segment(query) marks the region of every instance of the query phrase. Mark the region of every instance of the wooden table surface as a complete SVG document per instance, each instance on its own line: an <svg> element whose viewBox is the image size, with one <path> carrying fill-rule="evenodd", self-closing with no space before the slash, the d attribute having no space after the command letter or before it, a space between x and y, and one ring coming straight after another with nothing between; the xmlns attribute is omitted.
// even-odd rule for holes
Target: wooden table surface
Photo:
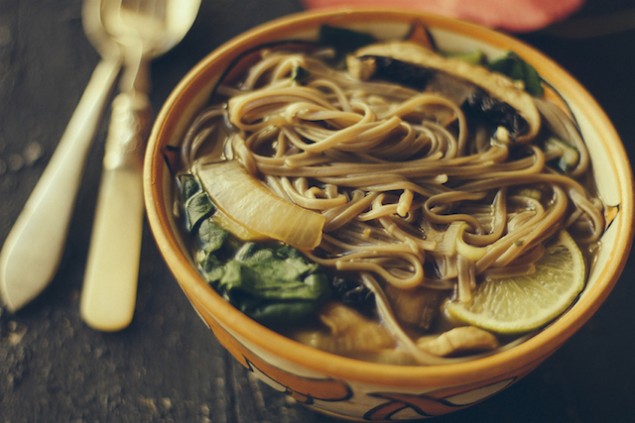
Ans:
<svg viewBox="0 0 635 423"><path fill-rule="evenodd" d="M106 334L90 330L79 318L78 303L91 229L106 128L103 124L95 140L76 207L61 268L52 283L40 297L13 316L0 308L0 422L326 422L335 421L315 414L251 378L218 344L191 308L163 262L146 225L144 235L137 307L133 324L122 332ZM0 241L5 238L59 140L99 57L85 38L81 23L81 0L0 0ZM635 386L635 259L631 256L622 277L601 309L578 334L534 372L504 392L472 408L436 419L440 422L635 422L631 408ZM613 121L627 148L632 161L635 156L635 29L574 39L546 31L519 36L562 64L595 96ZM157 111L174 85L203 55L231 37L264 21L302 9L298 0L259 1L203 0L202 10L191 32L178 47L152 64L153 105ZM599 18L607 13L625 14L633 0L590 1L573 19Z"/></svg>

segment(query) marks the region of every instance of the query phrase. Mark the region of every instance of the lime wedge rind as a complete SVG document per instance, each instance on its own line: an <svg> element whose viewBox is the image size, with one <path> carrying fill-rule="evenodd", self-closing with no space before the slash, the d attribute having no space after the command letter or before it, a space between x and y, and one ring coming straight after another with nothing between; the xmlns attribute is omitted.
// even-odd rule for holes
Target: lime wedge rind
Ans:
<svg viewBox="0 0 635 423"><path fill-rule="evenodd" d="M536 265L536 271L530 275L483 281L476 290L472 303L448 302L445 307L450 315L461 322L479 327L496 333L508 335L524 333L539 329L555 319L571 306L585 287L586 269L583 255L575 242L566 231L561 231L556 240L549 246L545 255Z"/></svg>

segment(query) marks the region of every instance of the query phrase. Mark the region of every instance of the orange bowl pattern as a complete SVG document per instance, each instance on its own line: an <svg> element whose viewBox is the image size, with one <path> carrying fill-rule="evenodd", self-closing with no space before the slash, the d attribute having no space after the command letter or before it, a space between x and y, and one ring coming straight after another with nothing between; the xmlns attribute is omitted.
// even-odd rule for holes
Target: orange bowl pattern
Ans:
<svg viewBox="0 0 635 423"><path fill-rule="evenodd" d="M351 420L370 421L408 420L444 414L476 403L509 386L532 370L557 349L587 321L608 295L623 269L633 238L633 183L631 169L619 137L604 113L593 99L570 75L551 60L532 48L514 39L491 30L452 19L404 11L373 9L357 9L305 13L286 17L255 28L221 46L201 61L178 85L159 114L151 135L145 160L144 187L149 222L161 252L179 284L197 312L223 346L248 370L272 387L319 412ZM188 253L171 212L173 197L170 170L164 159L166 148L178 145L192 118L205 102L223 71L242 53L261 44L284 39L314 39L322 23L370 32L381 40L402 37L412 26L414 21L427 28L439 47L449 50L471 50L477 48L492 56L514 51L537 70L550 88L548 92L569 109L588 144L593 163L595 180L602 200L617 211L604 235L585 290L575 305L553 323L523 343L494 355L455 364L434 366L399 366L363 362L326 353L295 342L256 323L226 302L200 276Z"/></svg>

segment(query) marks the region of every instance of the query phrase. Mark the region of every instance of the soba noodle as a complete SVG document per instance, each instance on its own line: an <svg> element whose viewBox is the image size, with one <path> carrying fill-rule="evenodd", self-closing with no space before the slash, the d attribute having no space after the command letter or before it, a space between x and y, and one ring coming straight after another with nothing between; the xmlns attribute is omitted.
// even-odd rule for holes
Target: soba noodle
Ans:
<svg viewBox="0 0 635 423"><path fill-rule="evenodd" d="M564 175L547 165L559 157L542 147L543 133L534 142L516 143L503 130L492 135L493 128L471 117L461 106L440 92L421 91L390 82L358 79L345 70L332 68L318 54L272 50L263 52L238 85L221 84L216 93L221 99L202 112L193 124L183 144L182 166L190 169L196 160L223 159L238 160L251 175L262 180L276 196L325 216L324 232L319 248L303 252L315 263L338 271L361 274L360 280L375 294L383 321L395 319L383 292L387 285L403 290L422 288L443 291L445 296L469 302L481 278L527 273L544 252L544 243L563 228L568 228L582 245L597 242L604 228L602 205L583 184L590 162L584 144L570 119L555 106L541 99L538 108L543 115L543 132L574 132L573 142L580 156L576 167ZM415 349L417 362L435 363L443 360ZM414 350L402 330L396 342ZM224 145L223 151L209 147L218 143ZM293 77L301 70L302 79Z"/></svg>

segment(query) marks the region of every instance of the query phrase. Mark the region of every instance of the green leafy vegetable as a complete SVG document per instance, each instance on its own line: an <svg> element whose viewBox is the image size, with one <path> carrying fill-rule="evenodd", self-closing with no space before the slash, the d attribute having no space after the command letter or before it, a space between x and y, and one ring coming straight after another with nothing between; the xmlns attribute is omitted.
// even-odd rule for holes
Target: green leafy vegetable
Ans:
<svg viewBox="0 0 635 423"><path fill-rule="evenodd" d="M477 65L481 65L486 63L486 57L483 51L477 49L472 51L464 52L452 52L446 53L446 56L450 58L460 60L472 64Z"/></svg>
<svg viewBox="0 0 635 423"><path fill-rule="evenodd" d="M332 293L326 276L315 263L308 261L297 249L284 245L260 245L252 243L246 243L236 251L233 257L224 262L214 255L203 255L200 265L207 279L229 302L254 319L267 324L291 323L295 320L313 314L317 309Z"/></svg>
<svg viewBox="0 0 635 423"><path fill-rule="evenodd" d="M188 199L197 193L202 191L201 185L196 177L190 173L182 173L176 176L177 183L177 187L180 195L180 203L185 204Z"/></svg>
<svg viewBox="0 0 635 423"><path fill-rule="evenodd" d="M297 65L292 69L291 79L301 85L305 84L310 74L308 70L301 66Z"/></svg>
<svg viewBox="0 0 635 423"><path fill-rule="evenodd" d="M178 180L183 204L185 225L195 238L197 243L195 255L197 264L207 281L233 305L257 321L267 324L289 323L313 314L322 303L331 296L331 285L326 275L319 265L310 261L296 249L285 244L269 243L243 243L215 222L212 214L216 208L194 175L181 175Z"/></svg>
<svg viewBox="0 0 635 423"><path fill-rule="evenodd" d="M541 83L541 78L537 71L514 52L509 52L504 56L489 62L488 66L491 70L502 73L514 80L521 81L524 83L525 89L529 94L536 96L540 96L543 94L544 90Z"/></svg>
<svg viewBox="0 0 635 423"><path fill-rule="evenodd" d="M201 224L198 231L198 239L200 243L201 250L207 253L213 253L221 249L227 240L229 235L229 233L210 219L206 219Z"/></svg>
<svg viewBox="0 0 635 423"><path fill-rule="evenodd" d="M177 175L177 186L179 193L180 201L183 206L185 225L188 232L192 232L203 220L211 215L215 208L208 195L203 191L199 182L195 176L188 173Z"/></svg>
<svg viewBox="0 0 635 423"><path fill-rule="evenodd" d="M198 192L185 203L185 217L186 229L191 232L203 220L211 215L215 208L206 192Z"/></svg>
<svg viewBox="0 0 635 423"><path fill-rule="evenodd" d="M235 257L225 263L221 270L208 274L210 281L220 293L239 309L255 319L267 324L287 323L315 312L318 305L330 296L330 285L325 275L316 264L310 262L295 249L284 245L265 246L247 243L237 251Z"/></svg>

